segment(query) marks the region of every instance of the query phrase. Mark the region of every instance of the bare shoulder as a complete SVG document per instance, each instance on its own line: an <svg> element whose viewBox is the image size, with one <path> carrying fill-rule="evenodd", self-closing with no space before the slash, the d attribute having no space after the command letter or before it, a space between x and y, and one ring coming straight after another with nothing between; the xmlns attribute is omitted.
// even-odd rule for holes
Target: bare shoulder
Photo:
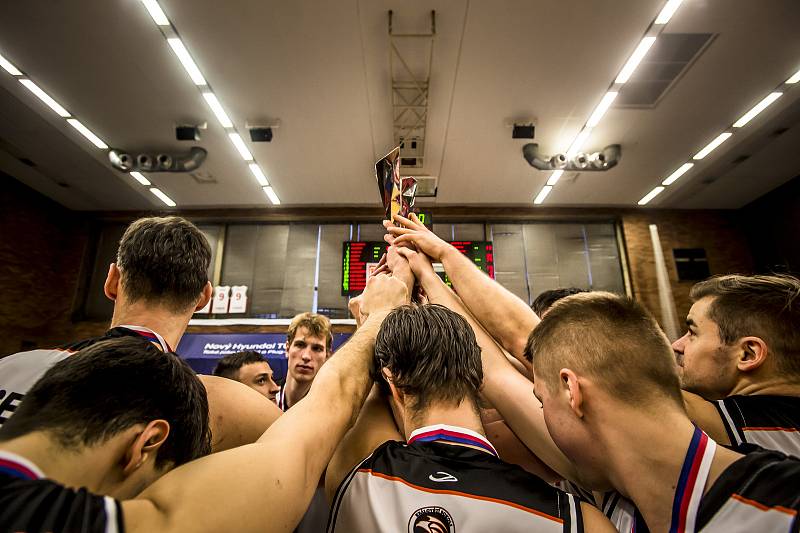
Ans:
<svg viewBox="0 0 800 533"><path fill-rule="evenodd" d="M684 403L689 417L697 426L708 434L713 439L720 444L727 445L731 444L722 419L714 403L706 400L698 395L686 391L682 391Z"/></svg>
<svg viewBox="0 0 800 533"><path fill-rule="evenodd" d="M584 530L589 533L616 533L617 530L607 517L594 506L585 502L580 503L583 518Z"/></svg>

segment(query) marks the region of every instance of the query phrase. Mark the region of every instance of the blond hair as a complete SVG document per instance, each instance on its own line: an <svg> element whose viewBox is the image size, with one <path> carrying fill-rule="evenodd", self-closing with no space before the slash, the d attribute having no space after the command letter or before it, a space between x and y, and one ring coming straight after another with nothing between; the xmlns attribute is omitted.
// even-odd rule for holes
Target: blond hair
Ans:
<svg viewBox="0 0 800 533"><path fill-rule="evenodd" d="M331 352L333 339L331 323L327 316L308 312L297 315L293 318L287 331L287 348L292 343L297 331L301 327L305 327L312 336L326 339L326 348L327 352Z"/></svg>

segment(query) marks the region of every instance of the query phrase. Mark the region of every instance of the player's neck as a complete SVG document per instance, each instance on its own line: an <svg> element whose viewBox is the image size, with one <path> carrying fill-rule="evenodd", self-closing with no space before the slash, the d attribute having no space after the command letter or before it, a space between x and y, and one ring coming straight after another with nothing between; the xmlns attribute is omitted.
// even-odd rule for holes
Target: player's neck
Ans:
<svg viewBox="0 0 800 533"><path fill-rule="evenodd" d="M300 382L294 379L291 375L287 375L284 391L284 401L287 407L291 407L304 398L310 390L313 381L308 381Z"/></svg>
<svg viewBox="0 0 800 533"><path fill-rule="evenodd" d="M405 437L408 440L413 432L420 428L439 424L443 424L468 429L485 436L485 433L479 415L475 410L473 404L469 401L464 400L457 408L449 405L431 404L421 413L411 413L407 411L404 412L404 425Z"/></svg>
<svg viewBox="0 0 800 533"><path fill-rule="evenodd" d="M111 328L123 325L129 325L145 327L161 335L170 347L175 350L188 325L191 314L177 314L161 307L146 304L141 301L131 304L115 305L114 313L111 324Z"/></svg>
<svg viewBox="0 0 800 533"><path fill-rule="evenodd" d="M795 377L777 376L771 376L757 380L745 379L740 379L728 396L737 395L753 396L756 395L772 395L800 397L800 384Z"/></svg>
<svg viewBox="0 0 800 533"><path fill-rule="evenodd" d="M655 416L650 412L631 410L617 417L615 427L610 421L602 439L608 462L608 470L612 484L620 492L633 500L647 523L650 531L666 531L670 528L673 504L682 467L694 433L695 427L682 411L677 409L666 409ZM704 492L708 489L730 463L739 456L733 452L717 447Z"/></svg>

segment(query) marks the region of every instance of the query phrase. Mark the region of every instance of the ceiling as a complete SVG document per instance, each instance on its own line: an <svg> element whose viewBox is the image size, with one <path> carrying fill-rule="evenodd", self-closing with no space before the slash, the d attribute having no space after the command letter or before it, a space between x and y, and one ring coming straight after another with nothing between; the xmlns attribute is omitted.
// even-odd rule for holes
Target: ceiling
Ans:
<svg viewBox="0 0 800 533"><path fill-rule="evenodd" d="M431 71L424 168L414 172L439 177L438 197L420 202L439 205L529 205L551 173L533 170L520 155L524 140L511 139L510 121L535 118L537 142L545 155L565 151L664 5L664 0L493 0L407 0L400 5L384 0L321 1L231 0L159 1L285 205L374 205L379 201L373 174L373 161L393 147L387 11L393 9L395 32L428 32L431 9L436 11L436 34ZM184 208L267 206L271 205L139 0L32 0L0 3L0 52L110 145L132 152L184 151L200 145L210 154L200 171L214 182L201 184L188 174L152 173L146 176ZM800 67L800 2L793 0L685 0L663 32L714 34L713 39L651 108L611 107L585 145L592 151L613 143L623 146L620 164L607 172L566 172L544 203L549 206L631 206ZM81 210L162 209L164 204L129 176L111 169L106 152L94 147L4 71L0 69L0 169L68 207ZM673 208L738 208L800 174L800 84L784 86L780 99L649 204ZM271 143L250 143L244 123L281 120ZM198 143L175 141L175 124L209 122Z"/></svg>

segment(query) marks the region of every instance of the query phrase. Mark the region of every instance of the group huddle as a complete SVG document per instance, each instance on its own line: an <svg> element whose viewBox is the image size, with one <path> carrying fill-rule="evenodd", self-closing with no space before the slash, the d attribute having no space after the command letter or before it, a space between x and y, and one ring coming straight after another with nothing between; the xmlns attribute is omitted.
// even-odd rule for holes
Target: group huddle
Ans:
<svg viewBox="0 0 800 533"><path fill-rule="evenodd" d="M686 334L671 344L652 316L631 298L603 292L549 291L531 307L482 272L412 216L385 223L388 251L362 294L349 302L358 327L348 341L330 356L330 329L309 314L298 316L288 332L289 375L281 388L274 383L269 365L244 375L243 366L259 360L243 358L220 362L215 376L198 376L173 352L194 311L205 306L212 293L206 274L212 254L204 237L191 223L178 217L140 219L127 228L103 289L115 303L111 329L105 335L52 349L21 352L0 360L0 531L73 532L293 531L311 508L324 506L328 532L477 532L584 531L663 532L799 531L800 499L800 280L787 275L714 277L693 286ZM437 274L432 264L441 262L452 287Z"/></svg>

